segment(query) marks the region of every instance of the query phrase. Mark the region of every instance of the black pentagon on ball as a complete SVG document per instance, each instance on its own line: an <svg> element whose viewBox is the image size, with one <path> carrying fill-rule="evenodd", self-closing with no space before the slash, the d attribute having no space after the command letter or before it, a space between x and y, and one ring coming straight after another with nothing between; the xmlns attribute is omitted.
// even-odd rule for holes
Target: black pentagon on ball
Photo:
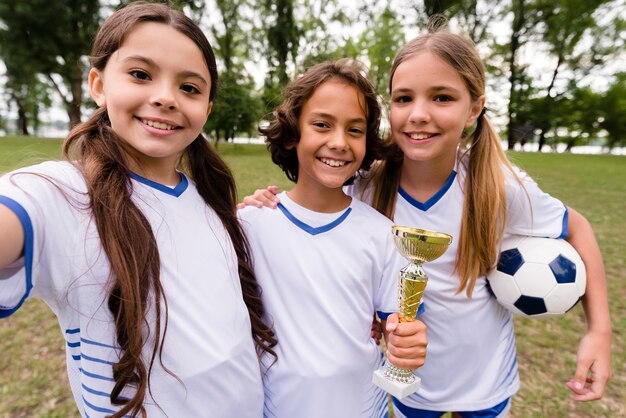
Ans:
<svg viewBox="0 0 626 418"><path fill-rule="evenodd" d="M514 304L515 307L527 315L535 315L547 313L547 308L543 299L544 298L534 297L522 295Z"/></svg>
<svg viewBox="0 0 626 418"><path fill-rule="evenodd" d="M519 269L524 263L524 259L521 253L517 248L501 251L497 266L497 270L506 274L513 276Z"/></svg>
<svg viewBox="0 0 626 418"><path fill-rule="evenodd" d="M558 283L574 283L576 279L576 266L574 262L562 255L558 255L553 261L549 263L550 268L554 274L555 278Z"/></svg>

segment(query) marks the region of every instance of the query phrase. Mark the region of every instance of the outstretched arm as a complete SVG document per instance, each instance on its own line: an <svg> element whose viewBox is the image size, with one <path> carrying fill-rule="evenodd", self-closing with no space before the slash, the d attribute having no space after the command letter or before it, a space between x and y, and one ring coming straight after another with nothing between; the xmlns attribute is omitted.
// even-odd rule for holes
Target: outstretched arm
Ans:
<svg viewBox="0 0 626 418"><path fill-rule="evenodd" d="M567 240L577 250L585 265L587 277L586 291L582 301L587 320L587 331L580 342L577 355L577 368L573 379L566 384L574 394L574 400L581 401L588 401L600 399L611 376L611 324L610 320L605 272L601 253L591 226L585 217L569 207L568 229L569 233Z"/></svg>
<svg viewBox="0 0 626 418"><path fill-rule="evenodd" d="M398 314L396 313L388 316L387 320L382 320L382 327L387 349L387 359L394 365L401 368L413 370L422 366L425 362L427 342L426 327L424 323L418 320L410 322L399 322Z"/></svg>
<svg viewBox="0 0 626 418"><path fill-rule="evenodd" d="M279 187L271 185L264 189L257 189L252 196L244 196L243 202L238 204L236 208L240 209L246 206L250 206L276 208L280 200L276 196L279 192Z"/></svg>
<svg viewBox="0 0 626 418"><path fill-rule="evenodd" d="M6 206L0 203L0 238L0 265L0 270L4 268L16 260L22 255L24 244L24 234L21 222L15 213Z"/></svg>

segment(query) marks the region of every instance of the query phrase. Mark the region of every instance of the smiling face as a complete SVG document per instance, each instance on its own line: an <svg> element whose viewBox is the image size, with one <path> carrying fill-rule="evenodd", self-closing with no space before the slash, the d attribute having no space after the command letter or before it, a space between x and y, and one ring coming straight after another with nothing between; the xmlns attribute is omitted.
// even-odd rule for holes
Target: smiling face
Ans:
<svg viewBox="0 0 626 418"><path fill-rule="evenodd" d="M128 163L133 171L158 182L166 183L179 180L175 168L176 161L186 147L198 137L210 112L212 104L209 100L211 78L202 52L192 40L180 32L165 24L149 22L139 24L125 38L120 48L109 59L103 72L93 68L89 75L90 94L99 107L106 107L112 129L124 142L123 150L129 155Z"/></svg>
<svg viewBox="0 0 626 418"><path fill-rule="evenodd" d="M355 86L335 78L331 78L317 87L312 95L303 106L299 121L300 140L295 144L298 160L298 181L290 195L293 199L306 206L305 201L314 198L332 195L339 197L343 196L342 185L358 170L365 155L367 122L364 97Z"/></svg>
<svg viewBox="0 0 626 418"><path fill-rule="evenodd" d="M484 96L473 101L463 79L451 66L429 51L425 50L410 57L398 65L391 82L391 100L390 121L393 138L404 153L406 159L416 162L433 162L440 165L453 166L457 148L463 131L474 123L484 104Z"/></svg>

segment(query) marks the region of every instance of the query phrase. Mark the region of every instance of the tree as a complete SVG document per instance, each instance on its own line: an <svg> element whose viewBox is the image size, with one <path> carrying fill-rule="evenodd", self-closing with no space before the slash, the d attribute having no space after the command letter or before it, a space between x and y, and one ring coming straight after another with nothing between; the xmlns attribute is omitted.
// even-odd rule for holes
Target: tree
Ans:
<svg viewBox="0 0 626 418"><path fill-rule="evenodd" d="M388 93L389 77L394 56L405 41L405 37L402 26L388 4L385 8L378 16L372 15L369 19L372 23L369 30L364 32L359 40L358 45L368 58L370 67L370 79L379 93L384 97L388 97Z"/></svg>
<svg viewBox="0 0 626 418"><path fill-rule="evenodd" d="M287 69L288 63L295 63L300 37L302 33L298 27L294 13L294 0L263 0L263 14L264 32L267 44L268 73L265 80L264 95L264 103L272 102L276 96L276 91L281 89L289 82L290 78Z"/></svg>
<svg viewBox="0 0 626 418"><path fill-rule="evenodd" d="M3 24L1 40L4 50L9 47L14 52L21 49L21 54L26 54L31 65L23 69L29 72L31 81L35 78L35 74L41 74L58 94L68 114L70 128L80 122L83 99L83 79L86 69L84 57L89 51L93 37L99 25L99 13L100 5L97 0L69 0L54 2L43 0L30 0L26 2L18 0L4 0L0 9L0 19Z"/></svg>
<svg viewBox="0 0 626 418"><path fill-rule="evenodd" d="M605 30L592 30L597 27L594 12L608 0L560 0L550 2L552 8L548 8L541 29L542 40L547 46L549 54L555 59L551 76L548 85L545 89L544 98L548 103L564 92L557 90L557 78L561 75L574 81L581 77L581 73L588 73L591 68L603 62L608 51L599 51L595 48L578 47L586 36L591 37L591 45L599 45L599 40L594 38L603 36ZM542 128L539 137L539 152L545 143L545 136L550 124L544 129ZM584 64L585 72L576 71ZM561 82L566 86L570 84ZM565 74L565 69L570 70Z"/></svg>
<svg viewBox="0 0 626 418"><path fill-rule="evenodd" d="M616 75L615 80L597 103L597 108L600 114L600 128L604 129L607 133L607 145L609 149L618 146L626 146L626 72L622 72Z"/></svg>
<svg viewBox="0 0 626 418"><path fill-rule="evenodd" d="M214 104L212 112L205 126L205 130L213 133L216 144L222 139L226 141L233 139L238 133L247 133L249 136L255 129L256 125L260 118L261 114L261 100L253 94L254 85L251 80L245 81L243 76L234 73L225 73L221 78L219 84L219 93Z"/></svg>

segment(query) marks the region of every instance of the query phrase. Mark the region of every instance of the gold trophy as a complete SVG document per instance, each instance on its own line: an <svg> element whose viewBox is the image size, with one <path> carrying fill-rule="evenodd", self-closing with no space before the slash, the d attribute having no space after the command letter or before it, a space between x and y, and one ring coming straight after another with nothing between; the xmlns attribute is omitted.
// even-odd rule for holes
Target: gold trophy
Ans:
<svg viewBox="0 0 626 418"><path fill-rule="evenodd" d="M452 241L452 237L447 234L404 226L392 226L392 233L396 249L411 262L400 271L398 286L399 316L400 322L410 322L415 320L416 314L421 303L422 297L428 278L422 267L423 263L437 259L445 252ZM373 383L380 387L393 396L400 399L418 390L421 382L420 378L414 375L412 370L399 368L387 361L386 367L376 370L373 377Z"/></svg>

